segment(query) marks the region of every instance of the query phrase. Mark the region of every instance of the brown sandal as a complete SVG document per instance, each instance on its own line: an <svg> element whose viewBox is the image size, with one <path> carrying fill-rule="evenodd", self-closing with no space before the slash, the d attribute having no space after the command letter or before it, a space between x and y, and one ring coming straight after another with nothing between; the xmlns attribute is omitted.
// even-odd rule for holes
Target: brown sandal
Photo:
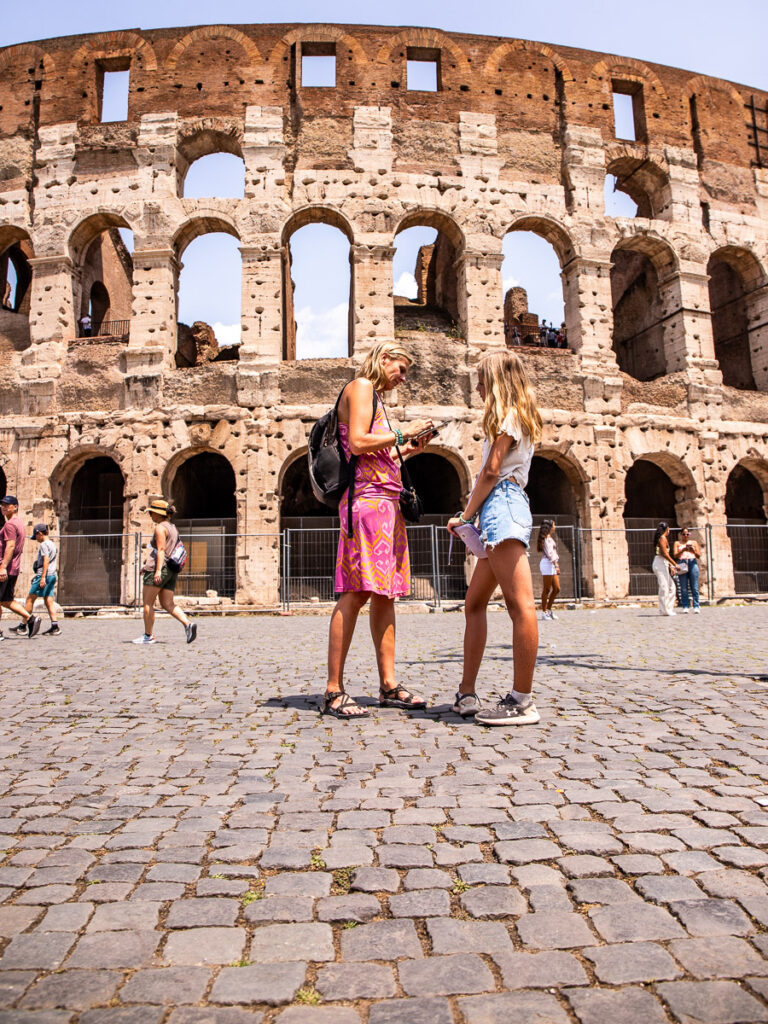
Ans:
<svg viewBox="0 0 768 1024"><path fill-rule="evenodd" d="M360 719L370 717L369 712L365 710L344 691L326 691L323 697L320 713L342 720ZM338 700L338 704L335 708L331 705Z"/></svg>
<svg viewBox="0 0 768 1024"><path fill-rule="evenodd" d="M382 707L393 707L411 710L423 710L427 708L427 703L425 699L416 696L400 683L395 686L387 689L380 687L379 696L379 705Z"/></svg>

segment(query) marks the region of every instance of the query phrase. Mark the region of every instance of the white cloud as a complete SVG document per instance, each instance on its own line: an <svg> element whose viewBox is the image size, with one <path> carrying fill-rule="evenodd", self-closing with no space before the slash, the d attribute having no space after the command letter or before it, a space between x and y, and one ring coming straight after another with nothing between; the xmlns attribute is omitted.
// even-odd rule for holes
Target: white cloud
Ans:
<svg viewBox="0 0 768 1024"><path fill-rule="evenodd" d="M348 354L348 303L343 302L325 311L315 313L311 307L306 307L297 311L295 315L297 326L297 358L318 358L343 357Z"/></svg>
<svg viewBox="0 0 768 1024"><path fill-rule="evenodd" d="M504 295L512 288L520 285L520 281L513 277L508 278L503 278L503 291Z"/></svg>
<svg viewBox="0 0 768 1024"><path fill-rule="evenodd" d="M416 280L413 274L408 272L402 272L394 286L394 294L411 299L417 298L418 294L418 288Z"/></svg>
<svg viewBox="0 0 768 1024"><path fill-rule="evenodd" d="M240 323L230 324L224 324L220 322L216 322L211 325L216 337L219 347L222 347L241 344L241 327Z"/></svg>

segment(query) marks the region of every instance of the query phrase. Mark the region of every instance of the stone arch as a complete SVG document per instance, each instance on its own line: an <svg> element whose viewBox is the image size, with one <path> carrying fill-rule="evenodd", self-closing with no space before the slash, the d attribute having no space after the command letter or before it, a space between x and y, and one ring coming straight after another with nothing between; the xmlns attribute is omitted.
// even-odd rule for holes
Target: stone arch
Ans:
<svg viewBox="0 0 768 1024"><path fill-rule="evenodd" d="M562 270L574 259L577 253L573 240L568 230L558 221L554 218L546 215L538 215L522 214L511 221L504 230L504 234L515 231L528 231L538 235L551 244L558 257Z"/></svg>
<svg viewBox="0 0 768 1024"><path fill-rule="evenodd" d="M204 235L214 233L223 233L231 235L240 241L240 233L233 218L226 213L214 208L204 208L199 208L186 220L180 224L173 234L172 244L179 258L193 240Z"/></svg>
<svg viewBox="0 0 768 1024"><path fill-rule="evenodd" d="M464 233L456 220L449 214L439 208L423 206L407 210L397 223L393 233L393 237L410 227L417 226L425 226L434 228L445 235L459 254L464 250L466 243Z"/></svg>
<svg viewBox="0 0 768 1024"><path fill-rule="evenodd" d="M68 241L68 248L71 259L75 265L79 266L92 242L105 231L118 228L133 230L132 226L122 214L103 209L89 214L77 223L70 233Z"/></svg>
<svg viewBox="0 0 768 1024"><path fill-rule="evenodd" d="M310 23L292 30L284 35L272 48L268 57L268 64L279 64L293 45L302 42L331 42L345 45L354 55L354 62L361 66L369 63L368 55L359 41L339 27L325 24L314 24Z"/></svg>
<svg viewBox="0 0 768 1024"><path fill-rule="evenodd" d="M170 52L164 63L169 70L174 70L181 57L188 48L196 43L218 38L228 39L239 46L247 56L249 63L256 64L261 61L261 54L255 42L240 30L228 25L212 25L194 29L181 38Z"/></svg>
<svg viewBox="0 0 768 1024"><path fill-rule="evenodd" d="M422 500L426 517L437 517L441 523L454 514L466 492L466 482L464 474L453 453L449 454L446 450L430 445L426 450L410 457L408 461L408 470L415 488Z"/></svg>
<svg viewBox="0 0 768 1024"><path fill-rule="evenodd" d="M768 593L768 524L768 460L750 456L739 460L727 476L725 502L727 534L731 549L735 593Z"/></svg>
<svg viewBox="0 0 768 1024"><path fill-rule="evenodd" d="M21 65L34 66L36 75L41 73L44 80L56 71L56 64L53 56L48 51L33 43L26 43L4 48L0 53L0 74L14 65Z"/></svg>
<svg viewBox="0 0 768 1024"><path fill-rule="evenodd" d="M183 196L186 177L192 164L203 157L219 153L227 153L244 160L242 148L243 134L242 125L235 121L215 118L203 118L193 125L186 125L179 133L176 150L177 195Z"/></svg>
<svg viewBox="0 0 768 1024"><path fill-rule="evenodd" d="M650 84L660 97L667 99L667 93L658 75L646 64L638 60L630 58L621 58L614 60L601 60L592 67L590 78L596 80L611 81L611 79L620 79L626 81L635 81L641 84Z"/></svg>
<svg viewBox="0 0 768 1024"><path fill-rule="evenodd" d="M726 244L712 252L707 267L712 328L715 353L726 385L747 390L768 390L768 372L764 366L768 352L768 326L764 323L768 305L765 294L768 277L761 262L751 249Z"/></svg>
<svg viewBox="0 0 768 1024"><path fill-rule="evenodd" d="M277 490L280 503L280 516L281 528L303 528L305 524L293 521L309 518L315 526L322 527L334 524L337 513L330 507L318 501L312 491L307 462L307 446L303 446L289 454L278 471Z"/></svg>
<svg viewBox="0 0 768 1024"><path fill-rule="evenodd" d="M394 59L393 55L397 47L447 51L456 63L456 71L466 76L471 74L471 65L463 48L449 36L438 30L426 28L413 28L407 29L388 39L380 47L377 56L377 63L382 64L388 64Z"/></svg>
<svg viewBox="0 0 768 1024"><path fill-rule="evenodd" d="M60 519L65 520L69 517L69 496L74 478L88 461L101 458L113 460L125 480L125 471L120 453L116 449L102 445L85 443L71 449L56 465L50 475L49 480L53 502Z"/></svg>
<svg viewBox="0 0 768 1024"><path fill-rule="evenodd" d="M131 230L129 223L120 214L103 210L83 218L70 234L68 246L76 272L73 282L74 307L76 320L90 311L91 290L94 282L101 282L111 302L103 312L102 319L122 324L130 320L132 307L133 261L117 229L124 228ZM122 326L114 329L122 332Z"/></svg>
<svg viewBox="0 0 768 1024"><path fill-rule="evenodd" d="M637 216L644 218L661 218L669 207L671 196L668 168L658 161L648 156L643 147L624 144L606 147L606 174L616 177L616 189L626 193L638 205Z"/></svg>
<svg viewBox="0 0 768 1024"><path fill-rule="evenodd" d="M352 355L355 335L354 275L352 271L354 232L350 221L335 207L315 204L302 207L291 214L284 225L281 233L283 297L283 340L282 353L285 360L297 359L297 339L298 327L296 319L294 297L296 286L293 276L293 256L291 248L291 239L298 231L310 225L325 225L340 231L348 242L349 280L347 315L347 346L346 355Z"/></svg>
<svg viewBox="0 0 768 1024"><path fill-rule="evenodd" d="M99 33L89 36L87 42L83 43L74 54L69 66L72 74L78 74L84 65L88 62L105 59L138 57L141 61L144 71L157 71L157 58L151 42L145 37L135 32L128 30Z"/></svg>
<svg viewBox="0 0 768 1024"><path fill-rule="evenodd" d="M445 333L455 337L456 326L461 320L460 286L457 262L464 249L464 235L456 221L444 212L433 208L412 208L400 218L393 234L394 258L392 266L393 273L409 251L415 240L420 244L413 264L408 266L407 273L413 273L416 283L416 297L395 295L393 278L392 297L396 330L428 330L434 334ZM433 238L418 233L409 240L397 240L401 233L415 228L435 230L438 234Z"/></svg>
<svg viewBox="0 0 768 1024"><path fill-rule="evenodd" d="M31 306L31 285L33 273L30 261L35 255L30 237L23 229L10 225L0 225L0 350L24 350L30 343L29 315ZM15 289L11 283L15 279Z"/></svg>
<svg viewBox="0 0 768 1024"><path fill-rule="evenodd" d="M537 53L548 58L559 71L564 83L575 82L574 77L567 62L551 47L541 43L526 40L514 39L502 43L495 48L487 59L484 68L484 75L491 76L499 70L499 66L510 53Z"/></svg>
<svg viewBox="0 0 768 1024"><path fill-rule="evenodd" d="M739 109L743 106L744 100L735 87L730 83L724 80L704 75L697 75L687 80L685 88L685 93L688 98L701 92L713 89L727 94Z"/></svg>
<svg viewBox="0 0 768 1024"><path fill-rule="evenodd" d="M726 481L726 498L725 502L726 518L729 523L741 520L764 524L768 521L766 513L768 509L768 460L748 456L741 459L731 468ZM740 490L748 491L740 495Z"/></svg>

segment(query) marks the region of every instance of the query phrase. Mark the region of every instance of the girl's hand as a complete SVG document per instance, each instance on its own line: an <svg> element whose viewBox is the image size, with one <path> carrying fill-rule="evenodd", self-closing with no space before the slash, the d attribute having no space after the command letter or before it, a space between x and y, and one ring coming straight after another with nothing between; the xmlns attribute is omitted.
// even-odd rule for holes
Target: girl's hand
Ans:
<svg viewBox="0 0 768 1024"><path fill-rule="evenodd" d="M460 519L457 517L452 517L446 525L446 529L454 536L456 528L462 525Z"/></svg>
<svg viewBox="0 0 768 1024"><path fill-rule="evenodd" d="M154 577L154 582L156 586L159 586L161 582L162 578L162 576L161 572L155 572Z"/></svg>

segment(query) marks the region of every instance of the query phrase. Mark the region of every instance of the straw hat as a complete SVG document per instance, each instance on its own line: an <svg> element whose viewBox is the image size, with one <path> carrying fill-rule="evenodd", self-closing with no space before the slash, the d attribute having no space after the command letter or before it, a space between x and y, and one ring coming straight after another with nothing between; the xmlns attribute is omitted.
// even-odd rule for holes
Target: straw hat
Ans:
<svg viewBox="0 0 768 1024"><path fill-rule="evenodd" d="M153 499L148 508L148 512L157 514L165 517L169 517L169 504L167 501L160 499Z"/></svg>

